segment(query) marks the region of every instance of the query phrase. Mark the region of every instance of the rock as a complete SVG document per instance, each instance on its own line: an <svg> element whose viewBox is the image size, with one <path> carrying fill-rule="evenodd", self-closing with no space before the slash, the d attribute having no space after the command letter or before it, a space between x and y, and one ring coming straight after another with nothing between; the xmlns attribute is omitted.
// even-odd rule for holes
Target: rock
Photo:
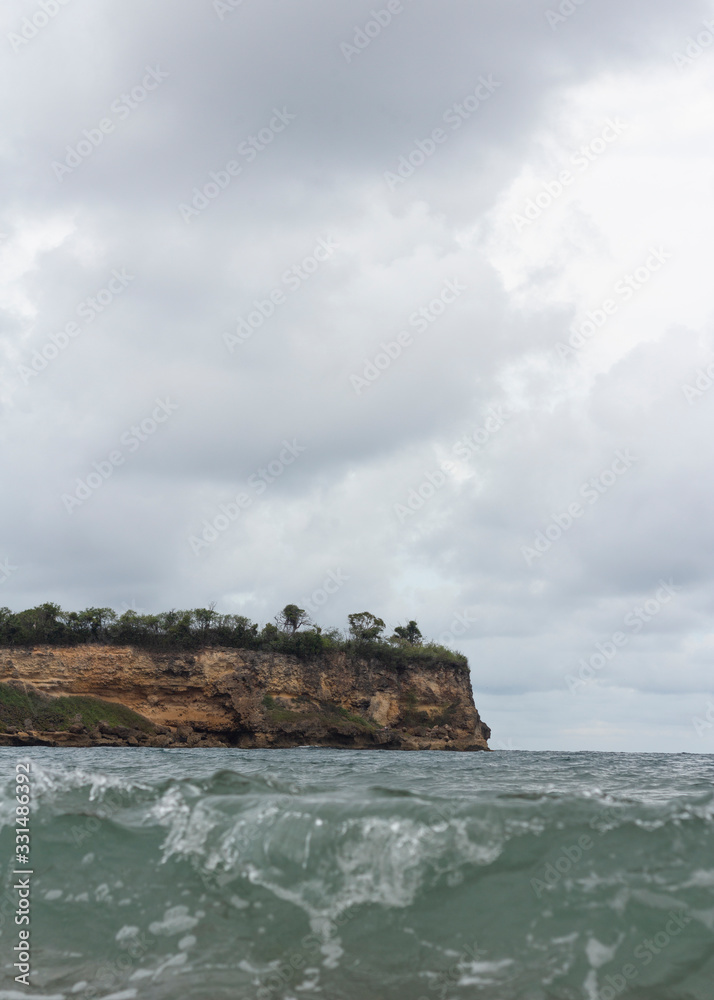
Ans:
<svg viewBox="0 0 714 1000"><path fill-rule="evenodd" d="M168 747L172 742L169 736L165 734L159 734L149 739L149 745L153 747Z"/></svg>
<svg viewBox="0 0 714 1000"><path fill-rule="evenodd" d="M121 740L125 740L132 735L132 731L129 727L122 725L111 725L101 720L98 724L99 731L102 735L115 737Z"/></svg>
<svg viewBox="0 0 714 1000"><path fill-rule="evenodd" d="M78 695L107 698L139 713L155 727L148 735L140 730L103 723L90 731L76 728L80 720L72 720L69 735L75 743L62 736L62 745L97 745L286 747L306 744L352 748L488 750L488 730L474 706L469 671L460 663L415 660L394 665L375 658L337 650L312 659L262 650L210 647L192 654L86 643L76 647L0 648L0 681L20 683L48 695ZM2 735L18 742L38 740L28 719L22 739L18 733ZM449 724L432 726L429 720L446 720Z"/></svg>

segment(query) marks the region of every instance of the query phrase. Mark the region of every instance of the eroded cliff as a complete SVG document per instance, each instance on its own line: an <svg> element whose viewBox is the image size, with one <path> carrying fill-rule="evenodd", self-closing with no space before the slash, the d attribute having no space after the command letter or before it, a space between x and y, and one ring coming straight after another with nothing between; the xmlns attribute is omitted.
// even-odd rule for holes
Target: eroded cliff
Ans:
<svg viewBox="0 0 714 1000"><path fill-rule="evenodd" d="M363 748L457 750L488 750L489 728L482 722L475 707L468 672L455 664L421 665L417 660L401 667L336 651L308 661L286 654L212 647L186 653L149 651L137 648L86 644L76 647L0 648L0 682L25 685L51 696L84 695L122 704L163 728L158 736L145 738L154 745L223 745L239 747L284 747L304 745ZM37 735L37 741L63 745L91 745L113 742L121 735L97 731ZM33 742L33 733L0 735L0 743Z"/></svg>

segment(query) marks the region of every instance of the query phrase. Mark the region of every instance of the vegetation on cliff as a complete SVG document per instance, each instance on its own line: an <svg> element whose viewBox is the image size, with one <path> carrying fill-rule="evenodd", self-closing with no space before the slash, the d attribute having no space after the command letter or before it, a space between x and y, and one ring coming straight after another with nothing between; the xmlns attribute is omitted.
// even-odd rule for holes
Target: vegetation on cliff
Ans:
<svg viewBox="0 0 714 1000"><path fill-rule="evenodd" d="M25 684L0 684L0 733L9 728L47 731L92 730L100 724L116 727L124 727L149 734L155 732L155 726L147 719L123 705L88 696L51 697Z"/></svg>
<svg viewBox="0 0 714 1000"><path fill-rule="evenodd" d="M392 636L384 637L385 621L367 612L348 615L349 626L345 634L337 629L324 630L310 620L304 610L290 603L276 616L276 620L261 627L244 616L218 613L213 607L145 614L129 610L120 615L108 608L91 608L76 612L66 612L54 603L46 603L19 613L0 607L0 645L24 647L39 645L66 646L90 643L125 645L158 650L189 650L215 646L281 652L308 659L339 650L358 657L373 658L398 667L415 661L424 665L451 665L467 669L467 657L444 646L424 641L416 621L395 628Z"/></svg>

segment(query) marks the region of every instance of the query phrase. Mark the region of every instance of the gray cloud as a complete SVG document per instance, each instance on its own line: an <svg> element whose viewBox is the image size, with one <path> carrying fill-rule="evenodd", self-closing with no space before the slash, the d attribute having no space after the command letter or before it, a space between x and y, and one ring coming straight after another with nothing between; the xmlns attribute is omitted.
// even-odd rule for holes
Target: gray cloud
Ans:
<svg viewBox="0 0 714 1000"><path fill-rule="evenodd" d="M505 718L509 704L532 745L541 746L522 704L554 721L572 704L562 677L666 578L682 588L676 599L620 652L610 674L597 677L578 703L606 718L604 691L637 690L647 697L647 713L630 719L623 744L649 746L654 718L665 727L669 692L698 705L708 688L706 624L711 605L711 466L706 460L713 392L687 401L681 388L712 360L711 327L689 317L690 283L705 244L702 213L683 216L678 182L657 201L657 221L680 256L573 360L559 360L555 346L633 263L613 228L612 205L645 257L654 220L633 203L632 158L641 157L640 176L666 169L669 152L648 133L658 102L680 86L699 101L698 67L678 73L671 58L712 10L702 2L586 2L553 28L545 16L556 4L408 1L357 55L344 53L382 5L245 1L221 19L211 3L67 3L24 45L9 38L39 7L14 0L2 14L6 51L1 70L5 134L0 146L4 201L0 214L0 407L4 482L0 555L17 567L0 587L0 602L18 608L53 599L65 605L196 606L210 601L266 621L287 601L308 599L332 570L350 577L317 617L342 626L348 612L367 607L394 622L414 617L436 638L471 608L477 620L452 640L471 656L477 692ZM550 207L523 237L510 224L507 198L533 197L577 148L615 116L629 117L629 132L589 170L569 207ZM606 723L590 725L583 706L571 733L558 723L556 745L609 746ZM522 550L579 499L584 513L529 564ZM190 544L243 491L249 508L197 554ZM628 449L637 460L590 504L580 492ZM677 170L705 154L691 121L691 149L676 147ZM478 440L492 408L508 416L466 456L463 440ZM259 472L278 461L286 440L305 449L277 474ZM157 400L170 399L178 408L147 433ZM108 463L112 470L96 489L82 485ZM440 299L447 281L464 292Z"/></svg>

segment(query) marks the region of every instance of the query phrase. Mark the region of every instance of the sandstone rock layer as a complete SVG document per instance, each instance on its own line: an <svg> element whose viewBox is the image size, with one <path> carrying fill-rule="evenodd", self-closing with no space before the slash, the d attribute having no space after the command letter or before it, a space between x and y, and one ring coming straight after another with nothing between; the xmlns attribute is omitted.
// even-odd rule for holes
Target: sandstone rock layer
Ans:
<svg viewBox="0 0 714 1000"><path fill-rule="evenodd" d="M190 745L198 744L194 734L217 745L241 747L285 747L305 745L413 750L487 751L490 732L475 709L469 673L456 665L422 665L417 658L407 665L396 666L337 652L306 661L287 654L214 647L192 652L156 652L134 647L87 645L71 647L0 648L0 682L25 683L50 696L86 695L124 704ZM72 746L70 733L59 742Z"/></svg>

